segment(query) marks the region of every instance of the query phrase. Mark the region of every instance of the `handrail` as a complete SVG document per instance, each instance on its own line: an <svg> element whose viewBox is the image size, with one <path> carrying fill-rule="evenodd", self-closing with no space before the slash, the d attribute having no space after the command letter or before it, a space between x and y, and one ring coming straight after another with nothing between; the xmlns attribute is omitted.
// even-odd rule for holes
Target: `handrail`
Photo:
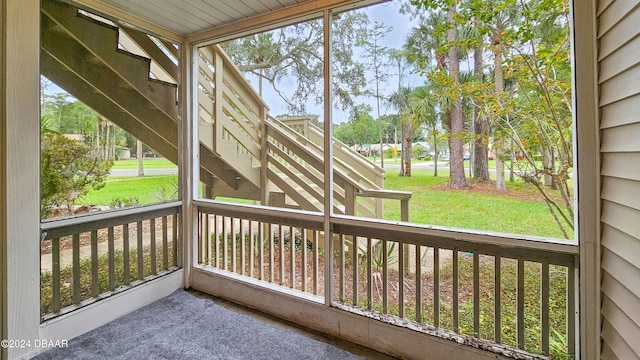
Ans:
<svg viewBox="0 0 640 360"><path fill-rule="evenodd" d="M338 152L338 154L334 154L339 159L344 162L348 159L356 162L358 165L350 164L348 165L355 168L366 176L377 178L384 179L385 175L385 170L376 164L365 159L361 155L339 140L334 138L333 140L334 150ZM321 128L310 122L308 117L301 117L297 118L288 118L279 120L290 127L299 126L303 126L305 130L310 131L307 133L303 133L304 136L318 146L322 146L322 139L324 135ZM378 186L382 186L382 183L375 182Z"/></svg>
<svg viewBox="0 0 640 360"><path fill-rule="evenodd" d="M364 219L345 216L336 216L331 219L332 230L338 233L399 241L405 243L426 246L434 246L444 249L452 249L492 254L499 253L525 259L551 262L558 265L573 266L579 253L579 248L577 244L539 237L487 232L411 223L403 223L374 219Z"/></svg>
<svg viewBox="0 0 640 360"><path fill-rule="evenodd" d="M217 53L222 57L225 64L225 72L230 72L233 77L242 79L241 83L243 87L243 90L247 91L255 102L269 110L268 105L264 101L251 85L246 81L240 70L233 62L226 53L217 45L212 45L208 47Z"/></svg>
<svg viewBox="0 0 640 360"><path fill-rule="evenodd" d="M219 213L227 216L241 218L248 220L277 223L287 222L285 224L316 230L323 230L324 226L324 216L318 213L304 210L294 210L283 208L268 208L261 206L246 204L233 204L212 200L194 200L194 203L198 208L200 212L209 213Z"/></svg>
<svg viewBox="0 0 640 360"><path fill-rule="evenodd" d="M405 221L409 221L409 207L408 202L412 194L407 192L380 189L377 184L362 175L349 170L353 168L339 160L333 170L336 177L337 184L346 190L346 186L355 189L355 194L364 197L379 199L395 199L401 201L401 220ZM318 145L299 134L295 136L287 130L288 126L281 121L272 117L268 117L272 125L268 129L272 129L276 132L271 134L275 141L281 142L284 139L288 139L290 143L299 148L300 152L309 147L315 148L316 152L308 152L309 158L305 160L318 171L322 171L321 165L323 161L322 153Z"/></svg>
<svg viewBox="0 0 640 360"><path fill-rule="evenodd" d="M279 120L270 116L269 120L274 126L270 126L270 128L280 130L278 135L285 137L294 143L301 143L301 145L297 144L300 150L305 146L309 146L316 147L316 144L299 135L294 138L293 134L292 134L287 131L283 131L286 129L286 125ZM340 179L346 183L350 183L353 187L360 188L364 184L369 183L371 187L376 186L370 179L366 178L360 174L356 173L349 176L343 166L334 166L334 173L340 177ZM317 152L315 153L308 152L314 159L321 163L325 160L321 155L323 152L316 148ZM321 166L316 167L321 170Z"/></svg>
<svg viewBox="0 0 640 360"><path fill-rule="evenodd" d="M409 220L409 201L413 193L404 191L380 190L360 190L355 194L358 196L381 199L391 199L400 200L401 206L401 221L408 222Z"/></svg>
<svg viewBox="0 0 640 360"><path fill-rule="evenodd" d="M52 219L41 222L40 228L43 234L42 241L83 232L87 232L118 225L125 223L135 222L143 218L159 217L179 212L182 205L181 201L174 201L165 203L141 206L128 209L121 209L81 215L62 219Z"/></svg>
<svg viewBox="0 0 640 360"><path fill-rule="evenodd" d="M372 173L381 175L384 179L385 170L377 164L366 159L359 153L347 145L343 143L339 140L334 138L334 146L342 151L351 158L355 160L360 164L368 168ZM323 135L322 130L314 124L309 124L309 130L318 136Z"/></svg>

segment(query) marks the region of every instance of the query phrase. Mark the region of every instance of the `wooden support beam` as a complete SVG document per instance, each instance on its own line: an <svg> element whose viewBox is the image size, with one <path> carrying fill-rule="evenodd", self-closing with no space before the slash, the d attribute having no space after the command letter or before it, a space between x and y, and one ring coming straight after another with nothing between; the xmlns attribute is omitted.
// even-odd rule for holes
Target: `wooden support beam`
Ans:
<svg viewBox="0 0 640 360"><path fill-rule="evenodd" d="M40 148L39 135L40 123L39 104L40 86L39 71L39 0L14 1L4 0L0 4L0 153L0 172L2 177L0 191L0 307L0 339L33 340L39 340L40 304L40 234L39 229L40 215L39 152ZM38 350L31 347L19 347L7 348L3 345L0 349L0 359L32 358Z"/></svg>

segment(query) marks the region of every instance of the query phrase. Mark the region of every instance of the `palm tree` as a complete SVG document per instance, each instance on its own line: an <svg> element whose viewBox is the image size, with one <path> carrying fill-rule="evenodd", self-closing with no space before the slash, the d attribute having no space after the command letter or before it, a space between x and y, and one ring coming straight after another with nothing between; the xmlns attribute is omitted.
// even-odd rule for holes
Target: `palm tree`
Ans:
<svg viewBox="0 0 640 360"><path fill-rule="evenodd" d="M406 41L405 48L409 55L409 59L426 72L431 66L431 62L435 57L435 69L432 69L432 73L439 77L443 76L453 83L453 89L459 88L460 82L459 68L460 56L458 45L458 31L455 16L457 9L455 5L450 5L447 10L446 16L442 11L431 11L421 18L420 25L412 31ZM459 189L468 187L464 171L463 158L463 145L464 121L461 97L449 88L447 92L449 99L440 102L441 119L444 126L449 133L450 171L450 188ZM443 24L447 25L446 38L443 34L442 29Z"/></svg>
<svg viewBox="0 0 640 360"><path fill-rule="evenodd" d="M442 92L437 85L430 83L428 85L417 87L410 93L408 99L409 107L407 113L410 120L415 126L420 126L424 125L431 130L431 135L434 146L434 177L438 177L438 131L437 133L438 124L442 119L443 114L447 113L446 109L449 107L447 96L442 96Z"/></svg>
<svg viewBox="0 0 640 360"><path fill-rule="evenodd" d="M415 128L414 122L411 119L408 111L410 107L409 102L409 97L412 91L412 89L408 87L401 87L400 84L398 90L390 95L387 100L388 105L395 109L398 113L402 130L402 164L400 167L400 171L399 176L411 176L411 167L412 145L413 136Z"/></svg>

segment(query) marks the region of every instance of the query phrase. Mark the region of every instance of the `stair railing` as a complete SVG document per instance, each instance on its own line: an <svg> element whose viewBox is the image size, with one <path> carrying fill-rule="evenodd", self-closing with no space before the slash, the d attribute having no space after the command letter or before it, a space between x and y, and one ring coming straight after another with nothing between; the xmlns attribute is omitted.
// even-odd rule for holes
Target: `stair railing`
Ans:
<svg viewBox="0 0 640 360"><path fill-rule="evenodd" d="M267 105L247 81L225 52L217 45L200 48L199 91L200 141L220 157L228 165L261 189L263 203L278 206L287 206L287 197L300 207L309 210L322 210L324 184L322 131L306 119L291 119L286 123L269 116ZM359 214L366 217L383 218L383 198L401 200L403 212L402 220L408 220L408 201L411 193L383 191L384 170L370 162L341 142L334 140L335 157L334 162L334 196L338 204L334 210L338 213L353 215ZM281 195L270 192L275 186L281 190ZM290 125L298 128L302 127L302 131L296 131ZM240 161L243 156L251 161ZM261 172L254 171L258 166Z"/></svg>

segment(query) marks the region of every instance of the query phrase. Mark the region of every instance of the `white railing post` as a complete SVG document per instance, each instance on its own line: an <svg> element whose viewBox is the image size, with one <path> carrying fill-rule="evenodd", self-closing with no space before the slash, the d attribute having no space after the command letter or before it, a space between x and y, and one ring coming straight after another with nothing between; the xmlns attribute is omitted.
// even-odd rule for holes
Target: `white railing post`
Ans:
<svg viewBox="0 0 640 360"><path fill-rule="evenodd" d="M333 247L331 221L333 213L333 146L332 124L333 120L332 115L332 70L331 66L332 62L332 11L327 9L323 13L324 39L324 117L324 174L325 178L324 185L324 234L325 256L325 306L331 306L333 301Z"/></svg>

